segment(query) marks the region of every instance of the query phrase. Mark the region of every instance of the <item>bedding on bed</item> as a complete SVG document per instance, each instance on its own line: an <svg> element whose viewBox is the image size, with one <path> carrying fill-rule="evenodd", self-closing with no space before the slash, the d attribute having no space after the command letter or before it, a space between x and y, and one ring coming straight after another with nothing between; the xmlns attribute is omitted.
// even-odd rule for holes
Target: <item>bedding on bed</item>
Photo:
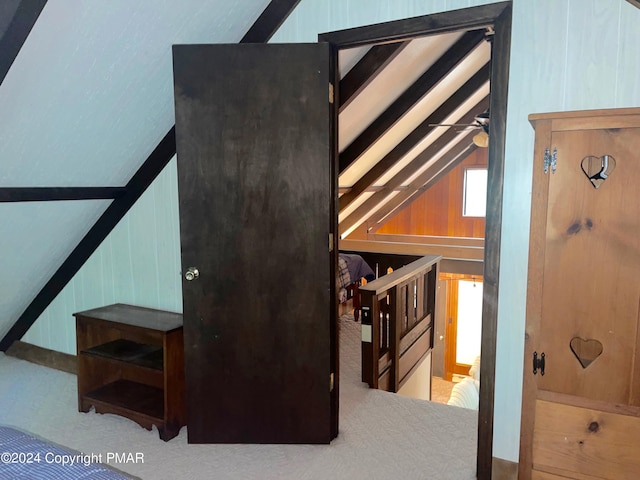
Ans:
<svg viewBox="0 0 640 480"><path fill-rule="evenodd" d="M35 436L7 426L0 426L0 480L12 480L17 478L59 480L80 480L84 479L107 480L130 480L136 478L125 474L107 465L101 464L98 455L89 455L59 446L51 442L40 439Z"/></svg>
<svg viewBox="0 0 640 480"><path fill-rule="evenodd" d="M338 302L342 303L346 301L348 296L347 292L347 288L351 283L351 279L350 274L347 267L346 261L340 256L338 260L338 269L337 280L336 284L338 293Z"/></svg>

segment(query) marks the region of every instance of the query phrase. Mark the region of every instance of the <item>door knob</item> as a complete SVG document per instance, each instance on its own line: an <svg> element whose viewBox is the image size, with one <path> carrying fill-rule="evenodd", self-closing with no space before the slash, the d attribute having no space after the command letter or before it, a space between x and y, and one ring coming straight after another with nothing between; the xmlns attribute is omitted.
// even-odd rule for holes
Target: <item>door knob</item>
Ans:
<svg viewBox="0 0 640 480"><path fill-rule="evenodd" d="M199 272L197 268L195 267L189 267L186 272L185 274L185 278L187 281L191 281L198 278L199 276Z"/></svg>

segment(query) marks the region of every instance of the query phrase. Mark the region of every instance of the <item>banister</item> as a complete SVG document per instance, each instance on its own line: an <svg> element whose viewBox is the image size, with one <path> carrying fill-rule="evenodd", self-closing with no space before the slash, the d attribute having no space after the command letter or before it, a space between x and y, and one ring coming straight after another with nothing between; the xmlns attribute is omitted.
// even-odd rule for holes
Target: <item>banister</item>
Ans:
<svg viewBox="0 0 640 480"><path fill-rule="evenodd" d="M428 354L433 346L433 340L438 264L442 257L438 255L430 255L421 258L365 285L360 287L362 314L362 381L368 383L370 387L396 392Z"/></svg>
<svg viewBox="0 0 640 480"><path fill-rule="evenodd" d="M368 292L377 295L394 287L400 284L424 270L440 261L443 257L434 255L427 255L405 266L366 284L360 287L360 291Z"/></svg>

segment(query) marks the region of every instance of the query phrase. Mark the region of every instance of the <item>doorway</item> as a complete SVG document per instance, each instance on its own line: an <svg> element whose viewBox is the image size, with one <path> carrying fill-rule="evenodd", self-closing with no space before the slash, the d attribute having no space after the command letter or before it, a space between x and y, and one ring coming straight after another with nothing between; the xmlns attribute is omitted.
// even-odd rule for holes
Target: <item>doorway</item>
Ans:
<svg viewBox="0 0 640 480"><path fill-rule="evenodd" d="M319 35L319 41L330 42L337 50L371 44L386 44L406 39L480 28L492 27L494 32L492 47L491 80L491 132L489 143L488 190L484 258L484 284L482 314L482 348L481 379L478 435L477 478L491 478L492 463L494 400L494 384L499 276L500 239L502 215L502 195L504 176L504 159L506 128L506 116L511 28L511 1L483 6L363 27Z"/></svg>
<svg viewBox="0 0 640 480"><path fill-rule="evenodd" d="M483 284L482 277L467 275L442 273L440 278L446 282L446 305L445 326L444 373L443 378L448 381L461 376L469 376L470 369L480 355L481 347L481 329Z"/></svg>

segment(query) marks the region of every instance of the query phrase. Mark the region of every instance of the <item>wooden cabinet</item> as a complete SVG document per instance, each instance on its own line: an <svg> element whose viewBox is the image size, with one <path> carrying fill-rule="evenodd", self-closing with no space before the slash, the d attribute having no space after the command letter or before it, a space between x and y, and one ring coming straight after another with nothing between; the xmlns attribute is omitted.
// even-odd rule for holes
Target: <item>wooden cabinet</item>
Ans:
<svg viewBox="0 0 640 480"><path fill-rule="evenodd" d="M637 478L640 465L640 338L640 140L640 108L535 115L530 117L536 131L528 283L520 460L520 478Z"/></svg>
<svg viewBox="0 0 640 480"><path fill-rule="evenodd" d="M160 437L166 441L176 436L182 426L186 424L184 393L184 356L182 318L180 314L121 304L115 304L74 314L76 321L78 372L78 407L80 412L88 412L92 405L98 413L114 413L128 418L150 430L154 424L158 428Z"/></svg>

